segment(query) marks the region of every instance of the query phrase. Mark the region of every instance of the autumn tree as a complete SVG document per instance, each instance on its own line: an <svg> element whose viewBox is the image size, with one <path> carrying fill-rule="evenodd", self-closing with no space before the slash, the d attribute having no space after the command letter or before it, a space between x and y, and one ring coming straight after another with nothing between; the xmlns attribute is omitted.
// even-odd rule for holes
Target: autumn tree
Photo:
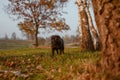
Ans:
<svg viewBox="0 0 120 80"><path fill-rule="evenodd" d="M20 23L18 23L21 30L22 30L33 35L34 35L34 44L37 48L38 44L38 39L39 29L42 28L54 28L60 31L60 30L67 29L68 29L68 25L66 24L64 19L59 16L62 14L62 9L64 5L65 2L67 2L67 0L8 0L9 2L6 8L7 13L11 15L12 15L15 19L17 15L17 19L21 19Z"/></svg>
<svg viewBox="0 0 120 80"><path fill-rule="evenodd" d="M79 14L78 12L79 16L79 21L80 19L79 23L80 21L79 29L81 41L80 40L81 48L84 50L94 50L93 42L92 37L90 32L89 23L88 16L85 9L86 9L85 1L81 0L76 0L76 5L77 3Z"/></svg>
<svg viewBox="0 0 120 80"><path fill-rule="evenodd" d="M19 28L22 32L25 37L29 40L34 40L35 34L35 30L33 26L34 26L33 23L26 21L28 20L23 20L25 21L23 22L18 23Z"/></svg>

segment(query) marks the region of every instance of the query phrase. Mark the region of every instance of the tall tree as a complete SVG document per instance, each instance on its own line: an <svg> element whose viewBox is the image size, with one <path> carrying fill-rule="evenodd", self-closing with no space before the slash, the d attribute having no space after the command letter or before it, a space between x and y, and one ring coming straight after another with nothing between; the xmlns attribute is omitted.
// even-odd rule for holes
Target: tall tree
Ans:
<svg viewBox="0 0 120 80"><path fill-rule="evenodd" d="M91 17L90 10L90 6L92 6L91 0L84 0L84 4L86 12L88 17L89 25L90 30L93 37L93 42L95 51L96 50L100 50L101 48L101 44L99 36L97 30L96 30L94 25L93 24L92 15Z"/></svg>
<svg viewBox="0 0 120 80"><path fill-rule="evenodd" d="M80 24L79 29L81 33L81 37L80 35L81 40L80 45L81 43L81 48L84 50L94 50L94 48L92 38L90 31L88 18L85 8L85 4L83 3L86 3L82 0L76 0L77 6L78 6L79 16Z"/></svg>
<svg viewBox="0 0 120 80"><path fill-rule="evenodd" d="M120 29L120 0L92 0L94 9L96 23L97 23L98 28L100 35L101 38L100 38L102 42L102 48L103 46L102 50L101 63L101 68L99 69L105 73L104 75L104 79L100 79L103 80L120 80L120 33L119 35Z"/></svg>
<svg viewBox="0 0 120 80"><path fill-rule="evenodd" d="M22 20L19 25L23 25L21 26L24 31L32 29L32 30L34 34L34 42L35 46L38 46L38 38L39 28L46 28L51 27L57 29L57 30L68 29L68 25L66 24L65 23L65 22L63 18L60 18L61 13L62 15L62 10L64 3L68 0L8 0L9 2L6 8L8 10L5 10L15 18L16 15L17 17L17 19L21 19ZM26 24L31 24L30 26L26 26ZM24 24L24 28L23 26Z"/></svg>

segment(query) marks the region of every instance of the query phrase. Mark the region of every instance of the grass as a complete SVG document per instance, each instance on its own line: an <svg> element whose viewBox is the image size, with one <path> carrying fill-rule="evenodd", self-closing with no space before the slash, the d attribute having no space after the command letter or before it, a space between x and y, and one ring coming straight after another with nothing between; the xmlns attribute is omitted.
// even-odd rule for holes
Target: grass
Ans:
<svg viewBox="0 0 120 80"><path fill-rule="evenodd" d="M91 52L89 51L85 52L81 52L79 48L69 48L65 49L65 54L59 55L55 54L55 56L53 57L51 57L51 49L37 48L39 49L27 48L25 48L23 49L4 50L1 50L0 53L0 71L1 69L0 76L0 80L35 80L81 80L78 78L82 78L79 76L86 71L87 71L86 66L92 62L95 63L99 58L99 52ZM14 74L13 72L14 70Z"/></svg>
<svg viewBox="0 0 120 80"><path fill-rule="evenodd" d="M33 43L31 41L23 40L8 40L2 39L4 40L0 39L0 49L13 49L24 48L28 47Z"/></svg>

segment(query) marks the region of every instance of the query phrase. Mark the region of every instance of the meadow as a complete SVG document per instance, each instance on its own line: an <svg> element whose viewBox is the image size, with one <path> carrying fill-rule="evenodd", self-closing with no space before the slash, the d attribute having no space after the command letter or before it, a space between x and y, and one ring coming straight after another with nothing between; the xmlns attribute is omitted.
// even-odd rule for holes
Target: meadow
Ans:
<svg viewBox="0 0 120 80"><path fill-rule="evenodd" d="M89 73L89 72L88 68L91 67L90 64L95 63L96 63L98 59L99 61L99 57L100 53L98 52L85 51L85 52L80 50L79 48L65 48L65 54L60 55L56 53L54 57L51 57L51 49L49 48L19 48L19 49L1 50L0 51L0 80L84 80L83 77L83 76L90 76L86 74L84 75L84 73Z"/></svg>
<svg viewBox="0 0 120 80"><path fill-rule="evenodd" d="M14 49L21 48L25 48L29 47L32 43L32 41L24 40L13 40L7 39L9 40L5 39L0 39L0 51L2 49L6 50L4 49Z"/></svg>

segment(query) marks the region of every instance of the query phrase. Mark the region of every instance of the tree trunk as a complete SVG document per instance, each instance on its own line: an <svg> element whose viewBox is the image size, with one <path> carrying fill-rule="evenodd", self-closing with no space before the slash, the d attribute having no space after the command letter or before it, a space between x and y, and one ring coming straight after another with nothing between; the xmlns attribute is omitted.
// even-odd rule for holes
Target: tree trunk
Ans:
<svg viewBox="0 0 120 80"><path fill-rule="evenodd" d="M34 42L33 46L36 47L38 47L38 27L36 27L35 35L34 38Z"/></svg>
<svg viewBox="0 0 120 80"><path fill-rule="evenodd" d="M90 31L88 23L88 19L87 15L85 11L83 11L81 12L80 13L82 21L81 19L81 25L82 29L81 27L82 31L82 49L85 50L94 50L93 44L92 37L90 33Z"/></svg>
<svg viewBox="0 0 120 80"><path fill-rule="evenodd" d="M36 33L35 35L35 39L34 46L37 47L38 47L38 38Z"/></svg>
<svg viewBox="0 0 120 80"><path fill-rule="evenodd" d="M79 12L80 22L80 26L79 27L81 28L78 28L82 31L81 40L80 42L82 43L80 43L81 45L82 50L94 50L94 48L91 34L90 33L89 25L87 24L89 24L88 21L88 16L87 16L83 2L80 0L81 1L77 0L76 2L77 2Z"/></svg>
<svg viewBox="0 0 120 80"><path fill-rule="evenodd" d="M100 50L101 48L100 44L101 44L99 36L93 24L92 18L89 10L89 6L88 3L84 3L88 6L86 6L86 11L88 18L90 31L91 31L93 38L94 49L96 50Z"/></svg>
<svg viewBox="0 0 120 80"><path fill-rule="evenodd" d="M107 75L105 79L103 80L120 80L120 0L92 0L94 9L95 17L98 28L100 35L100 36L102 43L102 48L101 65L101 70L105 72Z"/></svg>

